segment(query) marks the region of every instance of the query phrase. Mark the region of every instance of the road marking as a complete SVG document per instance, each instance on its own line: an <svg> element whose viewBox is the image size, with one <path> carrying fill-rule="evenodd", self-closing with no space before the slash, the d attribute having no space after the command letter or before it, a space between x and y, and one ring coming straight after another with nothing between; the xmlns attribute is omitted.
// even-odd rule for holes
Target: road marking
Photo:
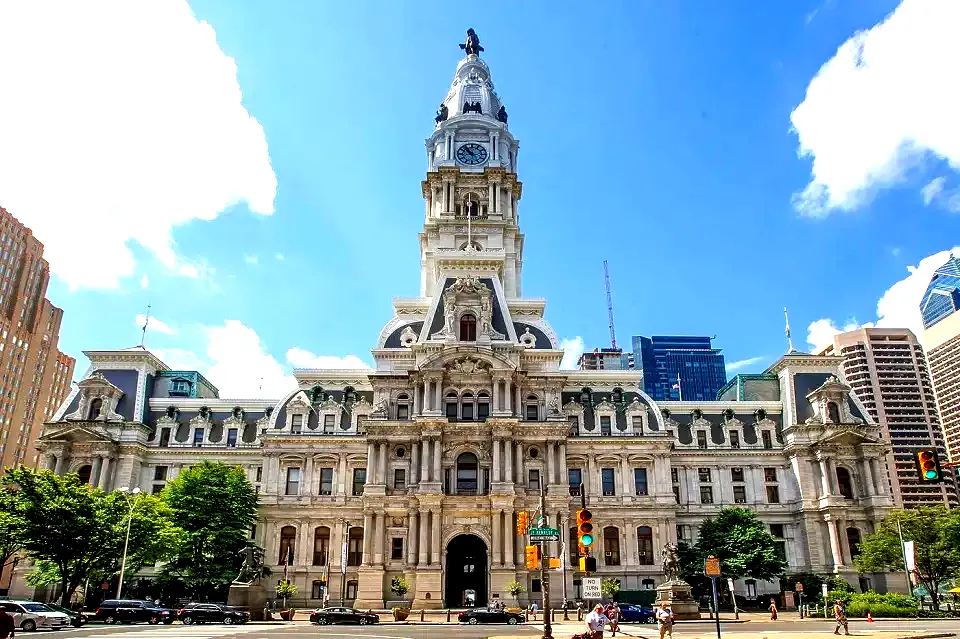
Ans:
<svg viewBox="0 0 960 639"><path fill-rule="evenodd" d="M364 637L368 639L409 639L409 637L388 636L378 635L359 634L351 633L348 634L344 633L320 633L325 637L331 636L354 637Z"/></svg>

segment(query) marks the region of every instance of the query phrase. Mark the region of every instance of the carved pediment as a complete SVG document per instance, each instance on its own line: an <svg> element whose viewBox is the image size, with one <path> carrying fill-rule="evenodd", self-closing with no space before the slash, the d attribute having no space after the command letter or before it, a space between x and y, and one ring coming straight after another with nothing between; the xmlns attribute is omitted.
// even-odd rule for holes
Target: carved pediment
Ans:
<svg viewBox="0 0 960 639"><path fill-rule="evenodd" d="M77 408L74 412L64 416L65 421L123 421L123 417L116 412L116 406L125 393L104 377L101 371L94 371L91 375L78 383L79 397Z"/></svg>
<svg viewBox="0 0 960 639"><path fill-rule="evenodd" d="M443 292L444 314L444 324L441 330L431 335L431 339L436 338L446 338L455 339L457 335L456 324L463 315L469 313L477 319L476 337L485 336L495 340L502 340L506 337L492 327L492 292L478 277L466 277L457 279Z"/></svg>
<svg viewBox="0 0 960 639"><path fill-rule="evenodd" d="M577 402L570 400L564 405L562 410L565 415L582 415L584 411L583 405Z"/></svg>
<svg viewBox="0 0 960 639"><path fill-rule="evenodd" d="M287 410L291 410L295 412L308 412L311 408L311 403L305 392L300 391L287 403Z"/></svg>
<svg viewBox="0 0 960 639"><path fill-rule="evenodd" d="M445 366L447 371L453 373L459 373L470 374L484 372L488 371L492 369L492 365L488 362L477 357L469 356L465 356L449 362Z"/></svg>
<svg viewBox="0 0 960 639"><path fill-rule="evenodd" d="M39 439L45 444L66 443L113 443L115 439L101 425L76 425L48 426Z"/></svg>

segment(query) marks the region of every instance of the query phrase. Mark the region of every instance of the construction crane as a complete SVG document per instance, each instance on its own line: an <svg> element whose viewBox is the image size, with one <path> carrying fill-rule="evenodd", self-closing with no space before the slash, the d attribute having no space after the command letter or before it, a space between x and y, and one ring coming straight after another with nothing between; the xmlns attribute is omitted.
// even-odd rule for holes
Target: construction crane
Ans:
<svg viewBox="0 0 960 639"><path fill-rule="evenodd" d="M616 350L617 348L615 334L613 309L609 274L608 263L605 259L603 263L605 281L606 297L610 337L612 349Z"/></svg>

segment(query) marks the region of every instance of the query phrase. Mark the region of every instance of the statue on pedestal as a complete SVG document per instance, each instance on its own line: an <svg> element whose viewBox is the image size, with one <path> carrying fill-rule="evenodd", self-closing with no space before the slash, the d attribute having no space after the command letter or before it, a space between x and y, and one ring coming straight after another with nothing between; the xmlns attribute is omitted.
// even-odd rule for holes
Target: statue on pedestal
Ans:
<svg viewBox="0 0 960 639"><path fill-rule="evenodd" d="M461 49L465 51L467 55L479 55L480 52L484 51L484 47L480 46L480 42L478 37L473 29L469 28L467 31L466 42L459 45Z"/></svg>

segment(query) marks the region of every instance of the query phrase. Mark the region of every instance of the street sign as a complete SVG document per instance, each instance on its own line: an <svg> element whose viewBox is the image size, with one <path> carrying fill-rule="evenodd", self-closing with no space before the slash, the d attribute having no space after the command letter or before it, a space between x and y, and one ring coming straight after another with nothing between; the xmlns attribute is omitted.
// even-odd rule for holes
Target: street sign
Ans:
<svg viewBox="0 0 960 639"><path fill-rule="evenodd" d="M538 528L531 528L529 531L529 538L531 542L539 542L560 541L560 531L554 528L540 527Z"/></svg>
<svg viewBox="0 0 960 639"><path fill-rule="evenodd" d="M581 595L583 599L594 599L598 600L602 598L601 587L601 579L598 577L581 578Z"/></svg>
<svg viewBox="0 0 960 639"><path fill-rule="evenodd" d="M710 577L718 577L721 575L720 562L716 557L711 555L705 560L704 571L705 576Z"/></svg>

